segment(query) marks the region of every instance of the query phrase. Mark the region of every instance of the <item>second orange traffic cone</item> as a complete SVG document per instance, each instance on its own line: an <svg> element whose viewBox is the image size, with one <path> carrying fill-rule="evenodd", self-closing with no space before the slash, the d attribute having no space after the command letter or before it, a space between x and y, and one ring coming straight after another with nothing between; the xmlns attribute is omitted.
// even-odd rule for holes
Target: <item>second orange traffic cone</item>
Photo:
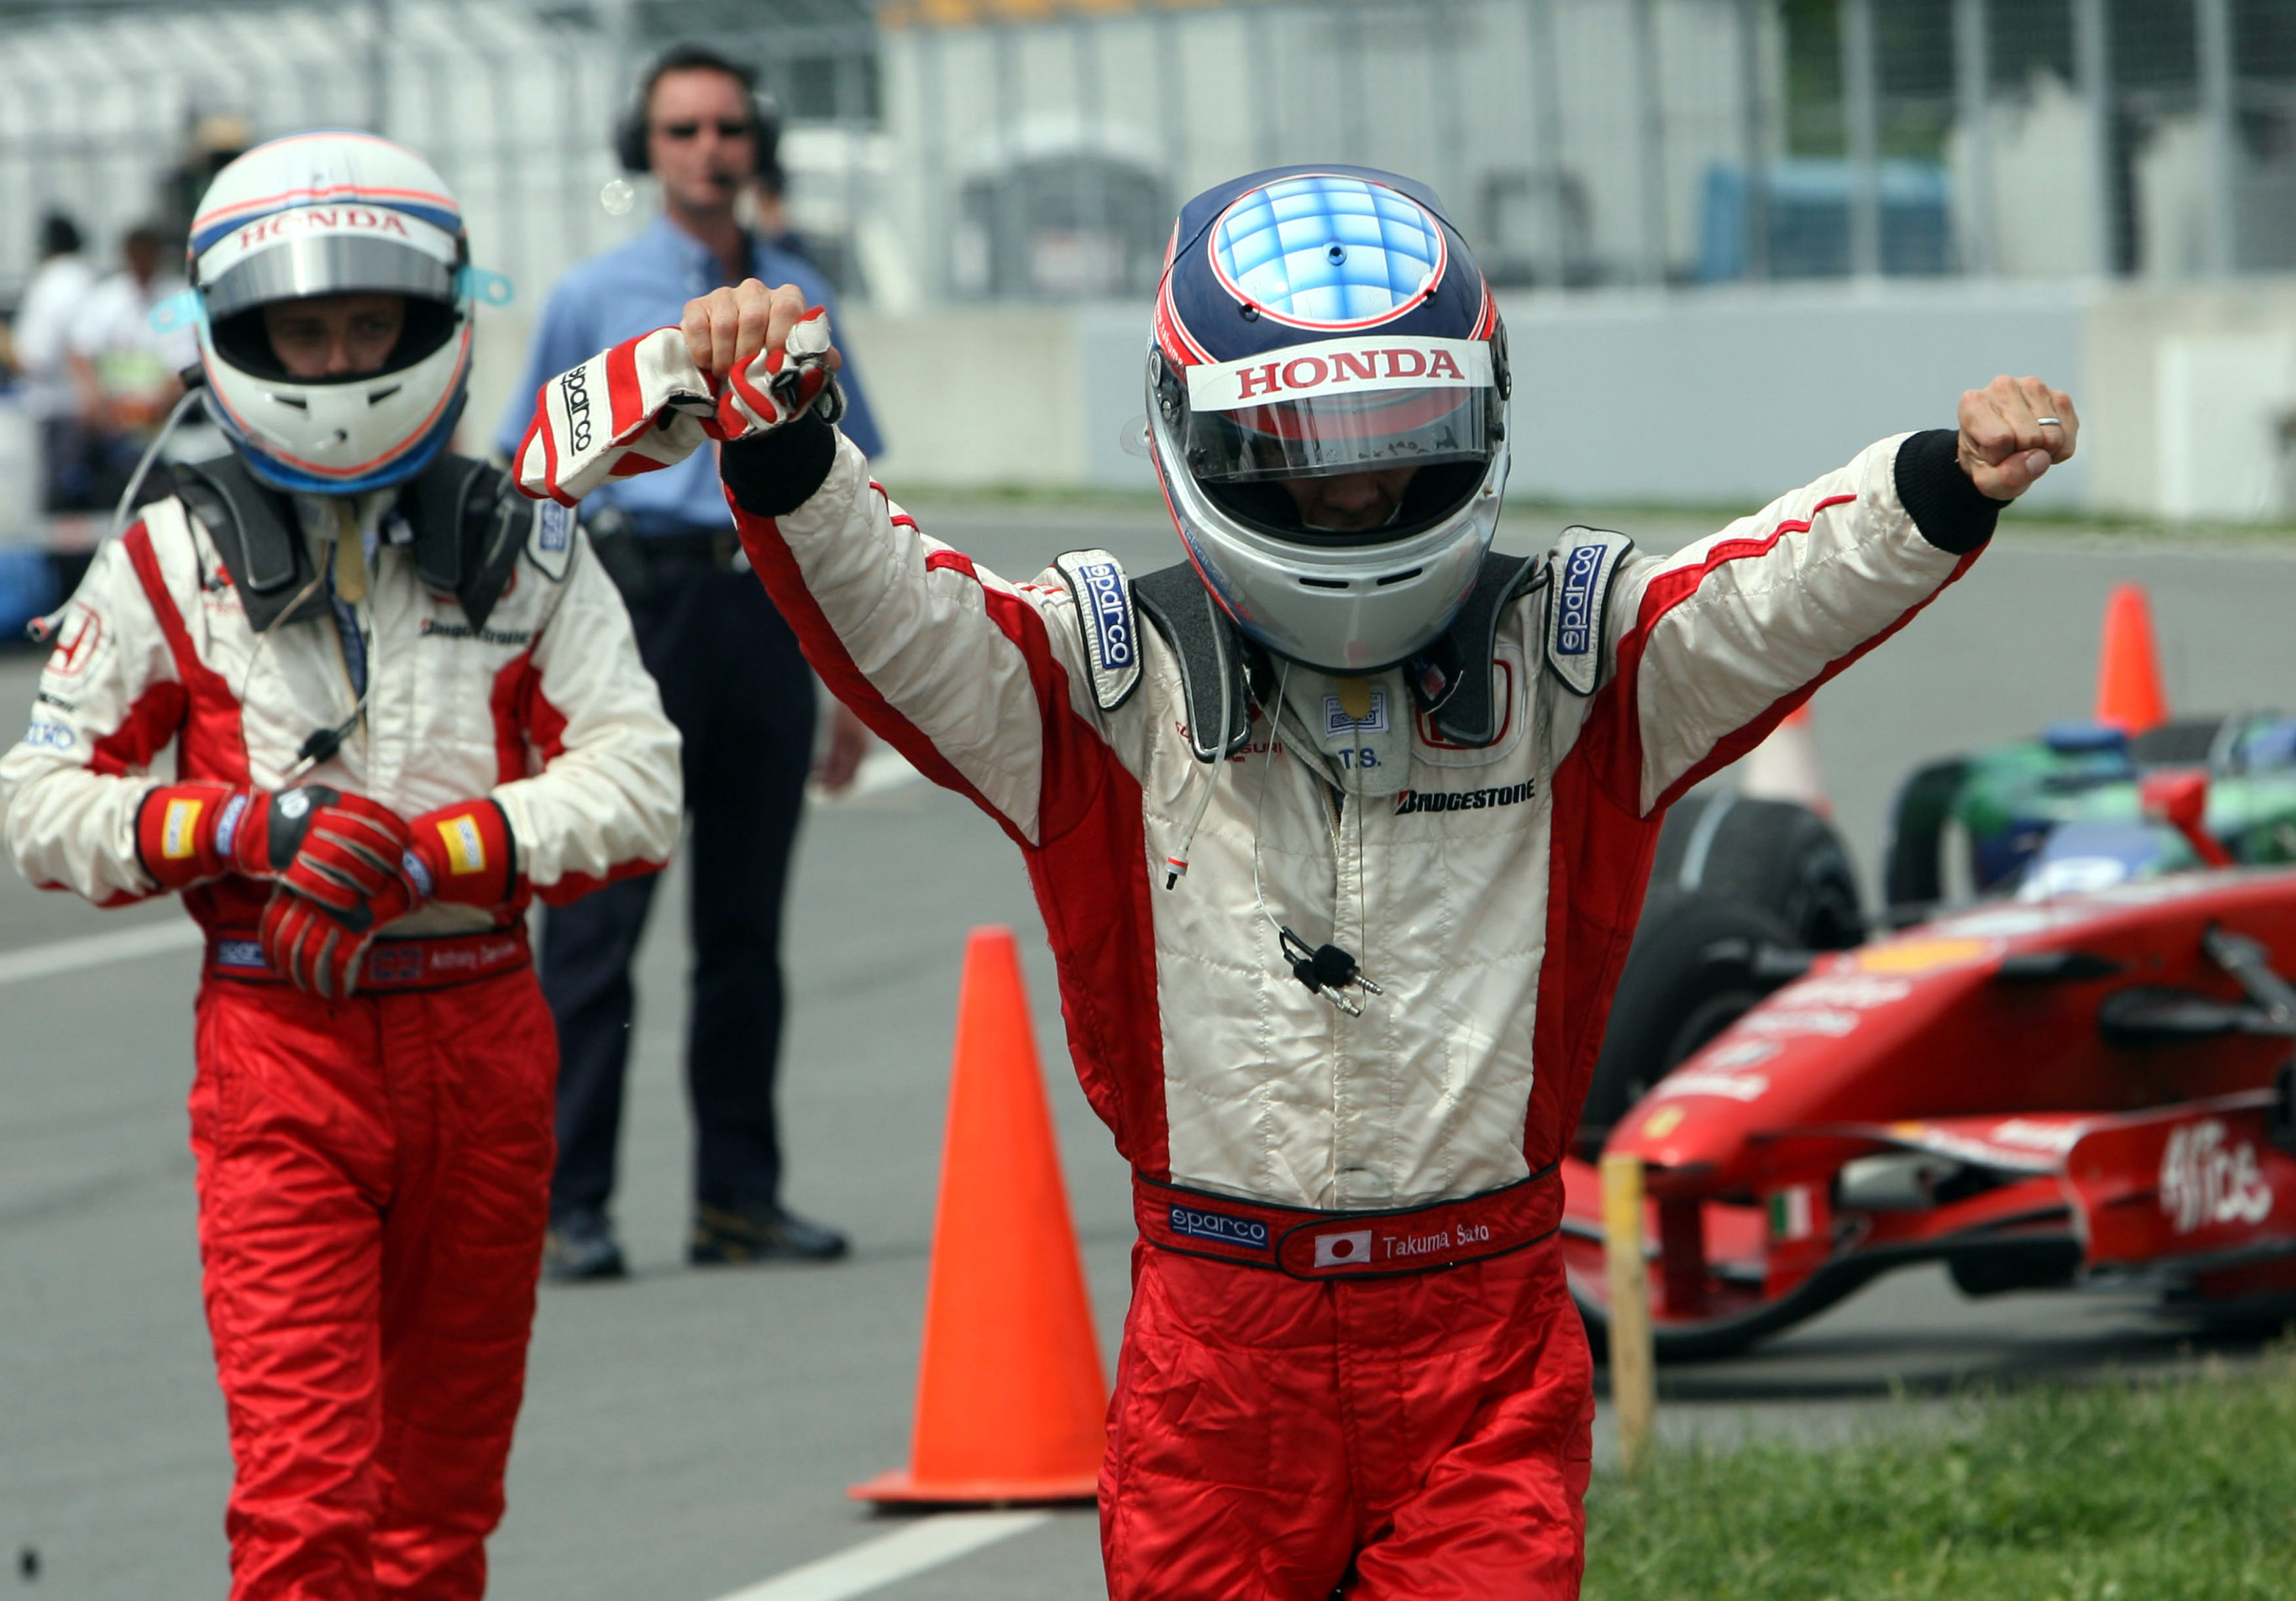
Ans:
<svg viewBox="0 0 2296 1601"><path fill-rule="evenodd" d="M986 1504L1093 1499L1103 1450L1107 1392L1013 935L1006 928L980 928L970 936L963 981L910 1465L852 1488L853 1498L881 1503Z"/></svg>
<svg viewBox="0 0 2296 1601"><path fill-rule="evenodd" d="M2155 728L2169 720L2168 702L2162 686L2146 593L2142 585L2131 582L2119 585L2109 596L2104 615L2095 720L2118 727L2132 736Z"/></svg>

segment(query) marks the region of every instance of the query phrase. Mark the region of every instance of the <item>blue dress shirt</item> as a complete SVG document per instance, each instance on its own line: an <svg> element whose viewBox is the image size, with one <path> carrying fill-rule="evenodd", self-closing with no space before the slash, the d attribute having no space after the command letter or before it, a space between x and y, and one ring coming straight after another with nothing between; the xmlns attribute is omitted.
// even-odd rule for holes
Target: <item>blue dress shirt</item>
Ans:
<svg viewBox="0 0 2296 1601"><path fill-rule="evenodd" d="M681 320L685 303L723 283L722 266L709 248L661 215L637 238L576 266L558 283L546 303L522 379L513 394L496 441L504 453L513 456L532 419L535 395L545 381L619 342ZM676 466L617 482L597 492L625 511L640 534L732 525L712 451L699 451ZM752 236L752 275L767 284L795 283L815 303L835 308L828 285L808 263L764 244ZM878 456L882 445L849 356L840 375L848 406L840 428L866 456Z"/></svg>

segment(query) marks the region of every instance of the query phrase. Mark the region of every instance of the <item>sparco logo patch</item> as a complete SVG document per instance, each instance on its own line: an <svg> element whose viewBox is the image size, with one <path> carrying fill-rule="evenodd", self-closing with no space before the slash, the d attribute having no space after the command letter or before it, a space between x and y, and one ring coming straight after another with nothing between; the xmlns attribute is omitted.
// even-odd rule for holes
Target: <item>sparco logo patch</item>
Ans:
<svg viewBox="0 0 2296 1601"><path fill-rule="evenodd" d="M1559 655L1583 655L1591 648L1594 600L1596 587L1608 552L1602 545L1586 545L1572 550L1566 562L1558 595L1559 616L1554 649Z"/></svg>
<svg viewBox="0 0 2296 1601"><path fill-rule="evenodd" d="M574 523L573 513L568 508L553 501L544 501L539 507L539 546L545 552L555 554L568 549Z"/></svg>
<svg viewBox="0 0 2296 1601"><path fill-rule="evenodd" d="M1535 792L1535 781L1527 780L1512 785L1458 791L1404 791L1398 794L1394 815L1424 812L1451 812L1510 806L1529 801Z"/></svg>
<svg viewBox="0 0 2296 1601"><path fill-rule="evenodd" d="M1174 1204L1169 1209L1170 1227L1177 1234L1265 1251L1269 1242L1267 1227L1264 1222Z"/></svg>
<svg viewBox="0 0 2296 1601"><path fill-rule="evenodd" d="M592 440L589 398L586 391L586 367L578 366L563 374L560 381L562 403L566 410L570 448L577 453L588 449Z"/></svg>
<svg viewBox="0 0 2296 1601"><path fill-rule="evenodd" d="M1111 562L1090 562L1079 563L1077 570L1086 597L1098 620L1097 637L1100 643L1103 667L1112 671L1129 668L1134 662L1136 646L1126 587L1120 571Z"/></svg>

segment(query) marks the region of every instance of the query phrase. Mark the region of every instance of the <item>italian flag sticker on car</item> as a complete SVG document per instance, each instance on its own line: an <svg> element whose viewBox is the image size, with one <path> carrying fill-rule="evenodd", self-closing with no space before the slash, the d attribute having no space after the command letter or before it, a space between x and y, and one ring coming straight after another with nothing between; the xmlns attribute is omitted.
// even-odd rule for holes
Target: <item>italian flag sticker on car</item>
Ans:
<svg viewBox="0 0 2296 1601"><path fill-rule="evenodd" d="M1810 1237L1814 1232L1811 1186L1796 1185L1771 1192L1768 1203L1770 1234L1775 1240L1792 1241Z"/></svg>

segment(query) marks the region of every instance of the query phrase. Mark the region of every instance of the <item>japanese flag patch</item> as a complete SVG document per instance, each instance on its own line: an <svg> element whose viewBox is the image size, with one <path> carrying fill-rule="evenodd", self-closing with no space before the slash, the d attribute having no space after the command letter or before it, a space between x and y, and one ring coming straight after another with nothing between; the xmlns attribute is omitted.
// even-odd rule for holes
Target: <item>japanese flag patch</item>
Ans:
<svg viewBox="0 0 2296 1601"><path fill-rule="evenodd" d="M1549 596L1545 644L1549 665L1572 694L1590 696L1598 686L1602 669L1607 603L1618 568L1633 546L1631 538L1619 533L1580 526L1567 528L1549 557L1552 581L1546 587Z"/></svg>
<svg viewBox="0 0 2296 1601"><path fill-rule="evenodd" d="M1113 711L1122 705L1138 684L1142 665L1142 643L1128 581L1115 557L1103 549L1068 552L1056 558L1055 566L1072 595L1089 661L1095 704L1103 711Z"/></svg>

